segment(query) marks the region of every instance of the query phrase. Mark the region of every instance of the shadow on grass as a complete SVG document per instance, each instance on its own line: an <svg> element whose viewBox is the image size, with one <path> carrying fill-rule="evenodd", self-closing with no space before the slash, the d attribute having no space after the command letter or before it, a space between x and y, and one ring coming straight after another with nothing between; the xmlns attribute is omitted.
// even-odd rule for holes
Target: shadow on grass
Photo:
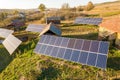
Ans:
<svg viewBox="0 0 120 80"><path fill-rule="evenodd" d="M88 24L90 25L86 24L76 24L70 23L72 24L63 24L62 28L63 27L71 27L80 26L84 26L89 27L87 26L92 27L99 27L96 25L92 25Z"/></svg>
<svg viewBox="0 0 120 80"><path fill-rule="evenodd" d="M11 55L10 57L10 55L4 47L0 45L1 46L0 49L0 73L8 66L13 59Z"/></svg>
<svg viewBox="0 0 120 80"><path fill-rule="evenodd" d="M71 27L80 26L84 26L81 24L63 24L62 28L63 27Z"/></svg>
<svg viewBox="0 0 120 80"><path fill-rule="evenodd" d="M120 70L120 57L110 57L109 59L108 57L107 64L107 68L111 68L115 70Z"/></svg>
<svg viewBox="0 0 120 80"><path fill-rule="evenodd" d="M88 34L75 35L66 35L64 36L63 34L63 38L64 37L77 38L82 39L95 40L99 39L98 38L98 33L90 33Z"/></svg>
<svg viewBox="0 0 120 80"><path fill-rule="evenodd" d="M38 80L51 80L57 78L57 77L60 73L60 70L57 69L53 67L47 67L49 68L42 69L42 73L40 75L37 79Z"/></svg>
<svg viewBox="0 0 120 80"><path fill-rule="evenodd" d="M15 55L17 54L16 51L17 53L19 49L17 49L11 56L9 53L2 44L1 46L0 44L0 73L10 64L15 57ZM21 45L21 47L22 47L22 46Z"/></svg>
<svg viewBox="0 0 120 80"><path fill-rule="evenodd" d="M27 42L26 44L21 44L17 49L11 56L2 44L1 46L0 44L0 73L11 63L14 58L16 58L16 55L21 55L25 53L23 52L28 52L28 50L34 49L36 44L38 40L34 40L34 41ZM32 52L31 51L31 53L32 53ZM31 55L31 54L30 53L30 55Z"/></svg>
<svg viewBox="0 0 120 80"><path fill-rule="evenodd" d="M22 43L16 51L16 53L22 55L24 53L28 52L29 50L33 50L37 44L38 40L39 39L33 39L30 41ZM14 55L16 55L15 53Z"/></svg>

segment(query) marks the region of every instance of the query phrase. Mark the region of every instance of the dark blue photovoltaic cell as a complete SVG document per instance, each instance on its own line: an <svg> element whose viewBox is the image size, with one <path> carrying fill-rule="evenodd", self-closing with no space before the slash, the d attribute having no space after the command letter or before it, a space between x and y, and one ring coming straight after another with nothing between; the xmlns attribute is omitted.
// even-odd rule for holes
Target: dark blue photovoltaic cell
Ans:
<svg viewBox="0 0 120 80"><path fill-rule="evenodd" d="M40 43L44 43L44 41L47 36L43 36L45 35L41 36L39 43L40 41Z"/></svg>
<svg viewBox="0 0 120 80"><path fill-rule="evenodd" d="M72 52L72 50L70 49L66 49L64 56L64 60L65 59L69 60L71 56Z"/></svg>
<svg viewBox="0 0 120 80"><path fill-rule="evenodd" d="M91 52L98 52L99 44L99 42L97 41L92 41L90 49Z"/></svg>
<svg viewBox="0 0 120 80"><path fill-rule="evenodd" d="M44 43L48 44L50 40L50 36L47 36L44 42Z"/></svg>
<svg viewBox="0 0 120 80"><path fill-rule="evenodd" d="M59 48L58 47L54 47L51 53L51 56L56 57L57 55L57 53Z"/></svg>
<svg viewBox="0 0 120 80"><path fill-rule="evenodd" d="M46 49L47 45L42 45L39 51L40 54L44 54L44 53Z"/></svg>
<svg viewBox="0 0 120 80"><path fill-rule="evenodd" d="M74 50L72 53L71 61L77 62L80 54L80 51L78 51Z"/></svg>
<svg viewBox="0 0 120 80"><path fill-rule="evenodd" d="M34 52L40 51L38 50L41 48L41 44L37 44L36 48L34 50Z"/></svg>
<svg viewBox="0 0 120 80"><path fill-rule="evenodd" d="M53 48L53 46L48 46L46 50L45 54L50 55L50 53Z"/></svg>
<svg viewBox="0 0 120 80"><path fill-rule="evenodd" d="M89 40L84 40L84 41L83 45L82 50L89 51L91 41Z"/></svg>
<svg viewBox="0 0 120 80"><path fill-rule="evenodd" d="M88 56L88 52L81 52L80 57L78 62L83 63L81 64L86 64L87 58Z"/></svg>
<svg viewBox="0 0 120 80"><path fill-rule="evenodd" d="M82 39L78 39L80 40L76 40L75 47L75 49L77 49L81 50L83 41Z"/></svg>
<svg viewBox="0 0 120 80"><path fill-rule="evenodd" d="M57 56L59 58L63 58L65 50L64 48L60 48L58 51Z"/></svg>
<svg viewBox="0 0 120 80"><path fill-rule="evenodd" d="M63 47L67 47L69 38L63 38L61 45Z"/></svg>
<svg viewBox="0 0 120 80"><path fill-rule="evenodd" d="M108 49L109 45L107 42L100 42L100 44L99 53L106 54L108 53Z"/></svg>
<svg viewBox="0 0 120 80"><path fill-rule="evenodd" d="M69 39L69 41L67 47L69 48L73 48L75 43L76 39Z"/></svg>
<svg viewBox="0 0 120 80"><path fill-rule="evenodd" d="M52 35L49 43L49 44L54 45L55 42L57 37L53 36Z"/></svg>
<svg viewBox="0 0 120 80"><path fill-rule="evenodd" d="M56 47L57 46L61 46L60 45L62 41L62 37L60 37L56 39L58 40L55 42Z"/></svg>
<svg viewBox="0 0 120 80"><path fill-rule="evenodd" d="M93 53L89 53L88 60L87 64L90 65L95 66L96 62L97 54Z"/></svg>
<svg viewBox="0 0 120 80"><path fill-rule="evenodd" d="M107 56L105 55L100 55L99 53L97 61L97 65L95 66L102 68L106 69L104 68L106 68Z"/></svg>

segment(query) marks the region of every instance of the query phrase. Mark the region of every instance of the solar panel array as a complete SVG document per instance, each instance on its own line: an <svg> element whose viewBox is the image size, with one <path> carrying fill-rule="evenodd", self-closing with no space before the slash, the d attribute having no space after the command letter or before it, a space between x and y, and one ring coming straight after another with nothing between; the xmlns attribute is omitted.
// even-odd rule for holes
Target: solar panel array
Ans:
<svg viewBox="0 0 120 80"><path fill-rule="evenodd" d="M27 28L26 27L26 31L39 32L39 33L43 31L45 27L45 25L42 25L38 24L40 25L34 24L29 24Z"/></svg>
<svg viewBox="0 0 120 80"><path fill-rule="evenodd" d="M12 30L9 30L1 28L0 29L0 37L6 38L15 31Z"/></svg>
<svg viewBox="0 0 120 80"><path fill-rule="evenodd" d="M34 52L39 54L46 55L58 58L64 59L66 60L75 62L80 63L84 65L88 65L104 69L106 68L107 56L109 45L109 44L110 43L101 41L89 40L80 39L70 38L58 37L54 36L42 35L35 49L34 48Z"/></svg>
<svg viewBox="0 0 120 80"><path fill-rule="evenodd" d="M7 49L10 54L12 54L21 43L21 41L12 35L10 34L2 43L6 49Z"/></svg>
<svg viewBox="0 0 120 80"><path fill-rule="evenodd" d="M102 18L91 18L83 17L85 18L82 17L80 18L76 18L74 23L77 24L87 24L98 25L102 22Z"/></svg>

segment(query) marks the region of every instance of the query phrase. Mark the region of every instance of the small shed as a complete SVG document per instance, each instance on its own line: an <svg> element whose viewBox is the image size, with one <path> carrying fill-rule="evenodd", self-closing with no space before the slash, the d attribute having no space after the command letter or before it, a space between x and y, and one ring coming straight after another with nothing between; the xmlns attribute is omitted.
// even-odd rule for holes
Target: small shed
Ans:
<svg viewBox="0 0 120 80"><path fill-rule="evenodd" d="M55 24L60 24L61 22L61 21L60 17L47 17L46 22L47 20L47 24L49 24L51 22Z"/></svg>
<svg viewBox="0 0 120 80"><path fill-rule="evenodd" d="M110 41L112 45L116 46L118 46L116 47L120 49L120 18L111 18L113 19L106 20L99 25L100 26L99 29L99 35L98 39L101 40L109 40Z"/></svg>

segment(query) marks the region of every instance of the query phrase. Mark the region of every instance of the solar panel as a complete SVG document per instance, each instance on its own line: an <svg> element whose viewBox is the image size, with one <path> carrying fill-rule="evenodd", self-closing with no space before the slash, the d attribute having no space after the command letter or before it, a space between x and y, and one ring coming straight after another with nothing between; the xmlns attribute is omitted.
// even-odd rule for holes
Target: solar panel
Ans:
<svg viewBox="0 0 120 80"><path fill-rule="evenodd" d="M41 24L37 25L39 24L29 24L27 28L26 27L26 31L39 32L39 33L43 31L45 27L45 25L39 25Z"/></svg>
<svg viewBox="0 0 120 80"><path fill-rule="evenodd" d="M10 54L12 54L21 43L21 41L12 35L11 34L3 41L2 45L3 44L6 49L7 49Z"/></svg>
<svg viewBox="0 0 120 80"><path fill-rule="evenodd" d="M3 41L4 40L0 40L0 45Z"/></svg>
<svg viewBox="0 0 120 80"><path fill-rule="evenodd" d="M57 58L65 59L66 60L75 62L80 63L84 65L87 65L96 67L104 69L106 68L107 56L109 45L109 43L104 41L89 40L81 39L70 38L60 37L53 36L47 35L43 35L39 41L35 49L34 50L35 53L51 56Z"/></svg>
<svg viewBox="0 0 120 80"><path fill-rule="evenodd" d="M43 34L48 32L49 34L49 31L59 36L61 35L61 30L60 29L56 27L57 26L51 23L48 24L50 25L44 25L40 24L42 25L38 24L40 25L32 24L28 25L28 28L27 26L26 31L39 32L41 37L42 34L43 36ZM51 33L50 32L50 34L51 34Z"/></svg>
<svg viewBox="0 0 120 80"><path fill-rule="evenodd" d="M50 26L50 30L54 33L60 36L61 34L61 30L56 27L55 25L51 24Z"/></svg>
<svg viewBox="0 0 120 80"><path fill-rule="evenodd" d="M6 38L15 31L11 30L0 28L0 37Z"/></svg>
<svg viewBox="0 0 120 80"><path fill-rule="evenodd" d="M76 24L87 24L98 25L102 22L102 18L91 18L83 17L85 18L82 17L80 18L76 18L74 22Z"/></svg>

